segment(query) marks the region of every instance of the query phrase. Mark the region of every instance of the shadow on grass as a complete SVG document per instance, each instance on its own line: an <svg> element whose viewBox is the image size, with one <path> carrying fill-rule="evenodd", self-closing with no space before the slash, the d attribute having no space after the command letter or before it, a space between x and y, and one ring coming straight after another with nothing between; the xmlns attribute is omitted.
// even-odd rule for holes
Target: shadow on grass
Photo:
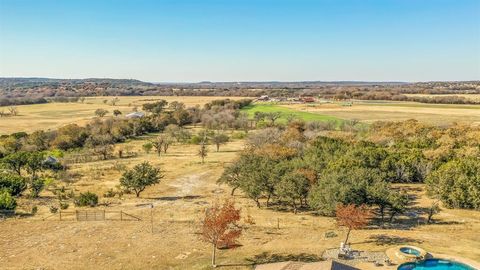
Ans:
<svg viewBox="0 0 480 270"><path fill-rule="evenodd" d="M205 196L195 195L189 195L185 196L174 196L156 197L151 197L146 199L157 200L167 201L184 200L190 200L203 198Z"/></svg>
<svg viewBox="0 0 480 270"><path fill-rule="evenodd" d="M245 259L253 265L260 264L280 262L289 261L310 262L314 262L323 261L323 260L320 255L304 253L296 254L272 254L268 252L263 252L263 253L256 255L252 258Z"/></svg>
<svg viewBox="0 0 480 270"><path fill-rule="evenodd" d="M238 243L233 243L235 244L231 244L227 246L228 245L220 246L217 248L220 250L225 250L232 249L244 246Z"/></svg>
<svg viewBox="0 0 480 270"><path fill-rule="evenodd" d="M231 267L248 267L248 266L252 267L253 270L254 264L252 263L232 263L230 264L218 264L217 263L216 268L226 267L230 268Z"/></svg>
<svg viewBox="0 0 480 270"><path fill-rule="evenodd" d="M353 243L351 244L354 244L375 243L377 245L395 245L410 244L414 243L415 244L420 244L424 242L422 241L414 238L406 237L401 237L383 234L376 234L378 235L373 235L369 237L366 241Z"/></svg>

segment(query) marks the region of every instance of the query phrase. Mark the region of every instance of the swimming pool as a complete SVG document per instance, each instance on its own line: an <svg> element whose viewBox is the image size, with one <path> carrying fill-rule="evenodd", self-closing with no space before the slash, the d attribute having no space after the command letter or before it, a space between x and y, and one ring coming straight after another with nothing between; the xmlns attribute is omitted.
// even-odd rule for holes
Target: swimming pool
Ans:
<svg viewBox="0 0 480 270"><path fill-rule="evenodd" d="M420 256L420 251L414 248L408 247L402 247L401 246L400 251L403 253L411 255Z"/></svg>
<svg viewBox="0 0 480 270"><path fill-rule="evenodd" d="M401 270L454 270L474 270L476 269L467 265L460 263L448 260L438 259L428 259L423 261L406 263L401 265L396 269Z"/></svg>

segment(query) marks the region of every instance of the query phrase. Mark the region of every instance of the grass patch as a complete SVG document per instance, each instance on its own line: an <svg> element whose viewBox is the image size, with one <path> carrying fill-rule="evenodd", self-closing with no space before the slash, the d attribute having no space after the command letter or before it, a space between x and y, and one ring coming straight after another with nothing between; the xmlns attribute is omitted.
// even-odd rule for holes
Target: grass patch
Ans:
<svg viewBox="0 0 480 270"><path fill-rule="evenodd" d="M255 104L244 107L241 110L248 113L249 118L253 118L255 112L264 112L262 113L279 112L283 114L277 121L281 123L286 123L289 115L291 115L296 118L301 119L305 121L335 121L338 125L342 120L342 119L332 116L308 112L304 112L284 107L276 105L268 104Z"/></svg>

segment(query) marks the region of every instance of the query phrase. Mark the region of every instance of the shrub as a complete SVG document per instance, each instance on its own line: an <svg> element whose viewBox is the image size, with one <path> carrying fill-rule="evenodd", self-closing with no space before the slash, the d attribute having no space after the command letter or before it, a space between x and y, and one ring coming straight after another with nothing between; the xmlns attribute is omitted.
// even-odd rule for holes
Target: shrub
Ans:
<svg viewBox="0 0 480 270"><path fill-rule="evenodd" d="M64 210L67 209L68 209L69 205L69 204L65 202L61 202L59 203L60 209Z"/></svg>
<svg viewBox="0 0 480 270"><path fill-rule="evenodd" d="M31 214L34 215L38 212L38 207L37 206L33 206L31 210Z"/></svg>
<svg viewBox="0 0 480 270"><path fill-rule="evenodd" d="M11 195L16 196L20 195L26 188L27 187L26 182L24 178L18 175L5 173L0 173L0 189L4 189L8 191Z"/></svg>
<svg viewBox="0 0 480 270"><path fill-rule="evenodd" d="M75 205L78 206L82 207L87 206L93 207L97 206L98 202L98 196L95 194L90 192L86 192L84 193L80 193L80 194L75 200Z"/></svg>
<svg viewBox="0 0 480 270"><path fill-rule="evenodd" d="M189 141L190 144L200 144L200 142L201 142L203 138L202 138L199 136L195 135L191 137Z"/></svg>
<svg viewBox="0 0 480 270"><path fill-rule="evenodd" d="M57 213L58 212L58 208L57 207L52 205L49 209L52 214Z"/></svg>
<svg viewBox="0 0 480 270"><path fill-rule="evenodd" d="M16 201L9 191L5 189L1 189L3 190L0 190L0 210L14 210L16 207L17 206Z"/></svg>
<svg viewBox="0 0 480 270"><path fill-rule="evenodd" d="M232 139L242 139L246 138L247 134L246 132L234 132L231 136Z"/></svg>
<svg viewBox="0 0 480 270"><path fill-rule="evenodd" d="M31 190L31 194L29 195L33 198L37 198L45 186L45 180L41 178L37 178L33 180L32 180L30 188Z"/></svg>
<svg viewBox="0 0 480 270"><path fill-rule="evenodd" d="M143 143L142 147L146 154L149 154L151 151L153 147L153 144L150 142L148 142L144 144Z"/></svg>
<svg viewBox="0 0 480 270"><path fill-rule="evenodd" d="M114 197L116 194L116 192L112 189L110 189L106 191L103 195L103 197L108 198Z"/></svg>

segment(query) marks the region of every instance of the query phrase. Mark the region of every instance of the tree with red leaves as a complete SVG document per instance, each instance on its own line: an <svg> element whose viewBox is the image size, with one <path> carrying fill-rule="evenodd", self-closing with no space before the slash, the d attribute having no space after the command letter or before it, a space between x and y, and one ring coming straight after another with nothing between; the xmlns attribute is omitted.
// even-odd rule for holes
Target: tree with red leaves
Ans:
<svg viewBox="0 0 480 270"><path fill-rule="evenodd" d="M344 244L348 244L347 243L351 230L356 229L360 229L366 226L372 216L371 211L364 205L357 206L353 204L344 205L339 203L336 208L336 216L337 226L344 226L348 228L348 230Z"/></svg>
<svg viewBox="0 0 480 270"><path fill-rule="evenodd" d="M213 245L212 260L212 266L216 268L216 250L219 245L230 247L230 246L234 246L236 239L242 234L242 227L240 227L238 223L240 220L240 209L236 209L233 200L225 200L222 206L218 202L214 203L211 207L206 209L204 218L201 225L202 230L201 233L202 240Z"/></svg>

